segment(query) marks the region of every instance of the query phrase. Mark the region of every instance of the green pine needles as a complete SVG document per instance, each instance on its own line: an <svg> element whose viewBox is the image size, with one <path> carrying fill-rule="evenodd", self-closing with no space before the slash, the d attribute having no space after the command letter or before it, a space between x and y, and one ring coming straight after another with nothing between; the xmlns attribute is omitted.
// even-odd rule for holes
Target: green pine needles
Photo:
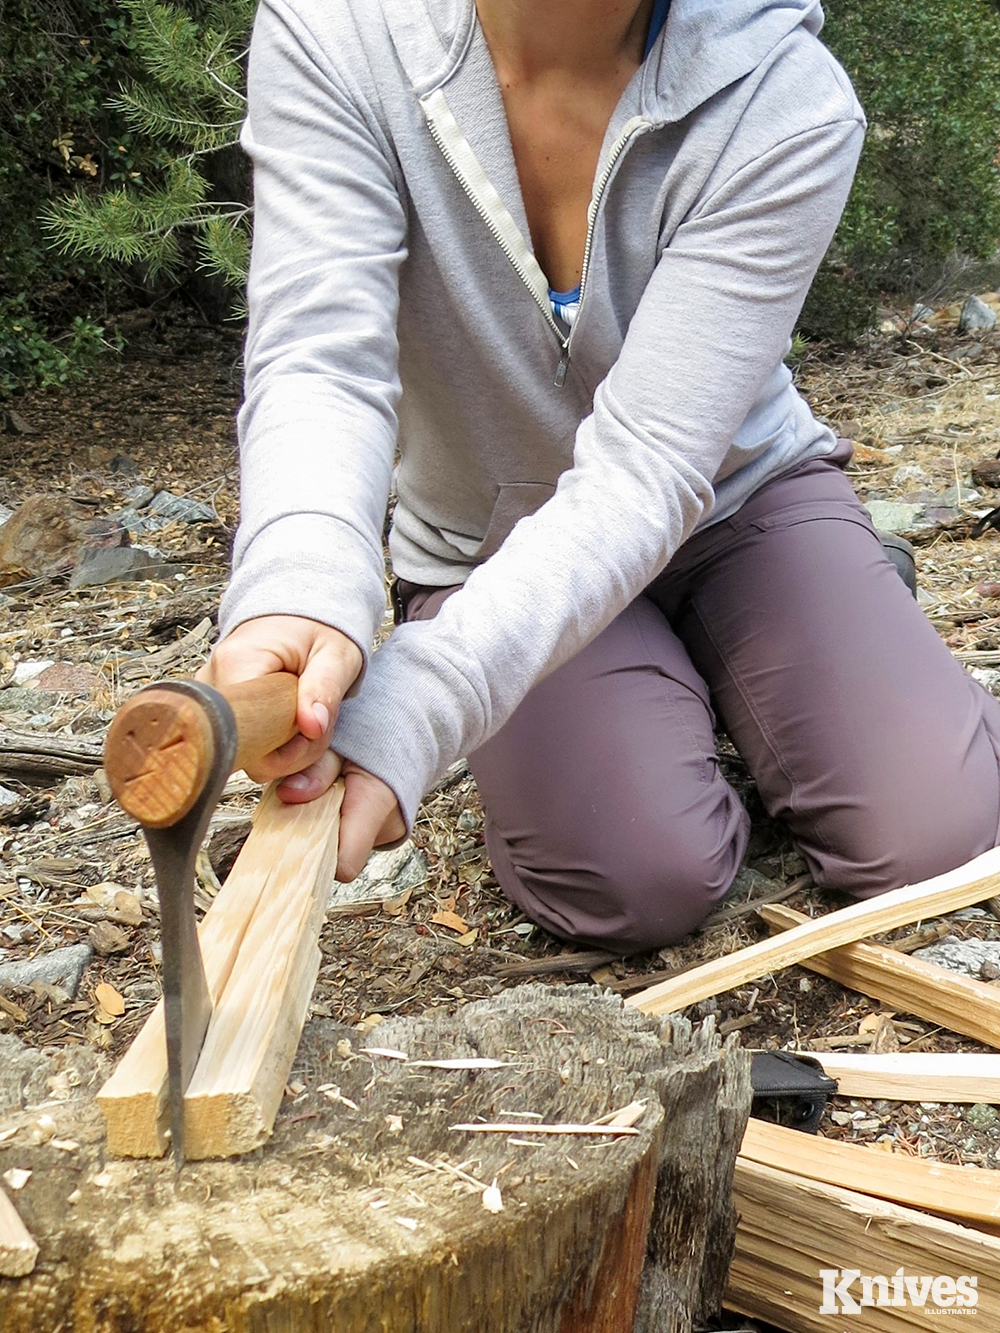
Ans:
<svg viewBox="0 0 1000 1333"><path fill-rule="evenodd" d="M149 277L178 277L193 265L219 276L238 291L245 282L249 252L249 205L242 199L218 199L206 168L213 156L236 144L245 109L243 62L254 9L252 0L215 0L185 9L155 0L120 0L128 17L134 53L146 77L128 82L110 105L122 114L133 135L159 145L163 162L156 184L130 182L98 192L85 187L46 208L42 223L61 252L145 267Z"/></svg>

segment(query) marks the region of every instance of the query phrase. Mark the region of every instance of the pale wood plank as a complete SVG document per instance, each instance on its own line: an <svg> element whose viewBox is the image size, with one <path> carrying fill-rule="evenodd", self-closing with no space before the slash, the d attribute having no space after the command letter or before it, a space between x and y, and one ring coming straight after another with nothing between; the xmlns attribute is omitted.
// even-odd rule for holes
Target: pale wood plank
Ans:
<svg viewBox="0 0 1000 1333"><path fill-rule="evenodd" d="M643 990L623 1002L648 1013L667 1014L796 963L819 952L857 941L865 936L907 925L924 917L964 908L1000 893L1000 848L994 848L955 870L916 885L904 887L869 900L859 902L777 936L702 965L678 977Z"/></svg>
<svg viewBox="0 0 1000 1333"><path fill-rule="evenodd" d="M800 1052L819 1061L826 1073L837 1080L841 1095L913 1102L1000 1103L1000 1056L972 1053L893 1053L860 1055L805 1051Z"/></svg>
<svg viewBox="0 0 1000 1333"><path fill-rule="evenodd" d="M26 1276L34 1270L38 1255L39 1247L27 1229L18 1212L4 1190L0 1187L0 1277L13 1278Z"/></svg>
<svg viewBox="0 0 1000 1333"><path fill-rule="evenodd" d="M185 1154L193 1159L236 1155L260 1146L270 1134L307 1015L321 957L318 942L337 857L342 783L318 800L292 807L276 803L258 818L283 833L280 853L269 858L267 881L229 979L212 1017L199 1061L185 1097Z"/></svg>
<svg viewBox="0 0 1000 1333"><path fill-rule="evenodd" d="M1000 1222L1000 1173L975 1167L962 1167L942 1164L858 1144L843 1143L750 1118L739 1152L744 1158L812 1179L973 1223L994 1227Z"/></svg>
<svg viewBox="0 0 1000 1333"><path fill-rule="evenodd" d="M321 834L322 845L328 852L331 836L334 856L343 784L338 784L320 800L302 805L284 805L269 788L257 808L251 833L198 931L207 981L216 1011L257 911L273 883L277 866L284 867L285 874L295 870L293 857L300 857L303 850L299 829ZM167 1073L163 1007L161 1000L97 1098L107 1123L109 1151L120 1156L161 1157L168 1145ZM287 996L284 1009L273 1017L286 1033L303 1001ZM325 861L315 869L333 875ZM262 970L264 954L258 956L257 967ZM300 975L296 978L301 987L306 979Z"/></svg>
<svg viewBox="0 0 1000 1333"><path fill-rule="evenodd" d="M839 1333L849 1327L869 1333L900 1333L929 1326L927 1309L910 1301L898 1308L870 1306L846 1315L820 1314L823 1291L820 1270L859 1270L862 1275L893 1277L902 1267L907 1275L977 1278L976 1325L982 1328L1000 1328L1000 1238L896 1204L740 1158L735 1169L733 1200L739 1215L736 1250L724 1303L742 1314L770 1322L788 1333ZM854 1284L852 1291L860 1299L859 1283Z"/></svg>
<svg viewBox="0 0 1000 1333"><path fill-rule="evenodd" d="M802 959L801 965L865 995L877 998L904 1012L912 1014L991 1046L1000 1047L1000 990L984 982L880 945L855 943ZM793 929L809 921L809 917L783 905L765 905L759 912L768 925L781 930Z"/></svg>

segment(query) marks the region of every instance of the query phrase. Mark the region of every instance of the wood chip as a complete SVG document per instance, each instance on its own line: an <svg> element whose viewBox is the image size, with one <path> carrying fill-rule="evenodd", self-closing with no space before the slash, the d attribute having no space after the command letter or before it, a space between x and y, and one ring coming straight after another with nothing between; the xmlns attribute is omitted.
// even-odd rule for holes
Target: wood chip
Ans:
<svg viewBox="0 0 1000 1333"><path fill-rule="evenodd" d="M3 1174L3 1179L10 1189L14 1191L18 1191L22 1189L30 1178L32 1174L31 1169L16 1168L12 1168Z"/></svg>
<svg viewBox="0 0 1000 1333"><path fill-rule="evenodd" d="M641 1132L634 1128L595 1124L534 1124L527 1126L523 1123L509 1123L464 1123L451 1126L452 1130L476 1133L504 1133L531 1134L579 1136L610 1135L637 1135Z"/></svg>
<svg viewBox="0 0 1000 1333"><path fill-rule="evenodd" d="M503 1211L504 1205L501 1191L497 1185L497 1180L494 1176L492 1183L483 1192L481 1198L482 1206L489 1212L495 1214Z"/></svg>
<svg viewBox="0 0 1000 1333"><path fill-rule="evenodd" d="M400 1061L408 1061L409 1056L405 1053L392 1048L370 1047L361 1049L361 1053L371 1056L376 1056L388 1059Z"/></svg>
<svg viewBox="0 0 1000 1333"><path fill-rule="evenodd" d="M432 1068L448 1070L484 1070L501 1068L510 1066L512 1062L483 1057L409 1061L410 1068Z"/></svg>

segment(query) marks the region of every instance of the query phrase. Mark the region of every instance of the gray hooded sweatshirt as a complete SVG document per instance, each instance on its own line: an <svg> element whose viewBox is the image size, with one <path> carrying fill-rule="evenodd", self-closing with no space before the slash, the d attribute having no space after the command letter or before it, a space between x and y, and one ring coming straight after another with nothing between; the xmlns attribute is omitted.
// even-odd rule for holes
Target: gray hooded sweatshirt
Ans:
<svg viewBox="0 0 1000 1333"><path fill-rule="evenodd" d="M333 748L389 783L409 825L424 791L446 766L490 737L535 683L593 639L661 570L694 529L729 516L769 478L835 445L795 390L782 359L810 282L839 221L860 151L865 121L847 77L817 38L823 16L817 0L674 0L663 32L623 93L605 136L594 186L579 312L569 337L550 312L546 279L533 255L500 93L472 0L263 0L252 39L245 145L255 164L255 209L245 401L239 416L243 511L220 622L224 634L252 616L295 613L338 627L366 652L366 672L339 714ZM421 585L464 584L432 621L403 625L367 660L385 605L381 529L393 474L397 498L389 546L396 575Z"/></svg>

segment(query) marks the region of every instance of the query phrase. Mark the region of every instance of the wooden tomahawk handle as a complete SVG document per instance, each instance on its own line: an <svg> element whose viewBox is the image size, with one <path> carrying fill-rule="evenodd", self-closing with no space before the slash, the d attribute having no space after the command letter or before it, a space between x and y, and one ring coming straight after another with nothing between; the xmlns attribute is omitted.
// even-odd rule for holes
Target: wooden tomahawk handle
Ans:
<svg viewBox="0 0 1000 1333"><path fill-rule="evenodd" d="M214 744L211 722L201 703L195 698L167 688L150 687L140 692L122 706L110 726L105 747L105 769L111 789L122 808L144 825L155 828L170 827L188 813L203 790L214 760ZM247 767L296 735L297 676L283 671L220 690L232 709L237 726L237 748L233 771Z"/></svg>

